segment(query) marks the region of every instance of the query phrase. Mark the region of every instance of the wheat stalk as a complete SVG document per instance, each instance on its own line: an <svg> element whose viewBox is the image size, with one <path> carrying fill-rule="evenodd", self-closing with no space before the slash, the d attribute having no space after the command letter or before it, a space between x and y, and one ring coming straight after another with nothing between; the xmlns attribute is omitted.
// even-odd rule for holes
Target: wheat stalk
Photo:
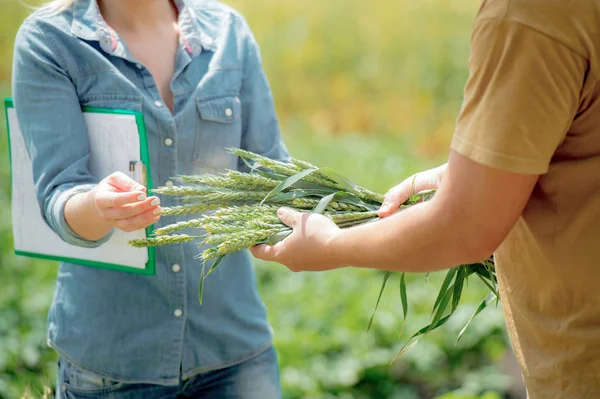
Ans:
<svg viewBox="0 0 600 399"><path fill-rule="evenodd" d="M170 207L166 207L162 208L162 216L176 216L203 212L216 209L222 206L226 206L230 204L206 203L200 203L202 204L184 205Z"/></svg>
<svg viewBox="0 0 600 399"><path fill-rule="evenodd" d="M215 246L206 250L202 253L202 258L205 260L212 259L245 249L267 239L274 234L284 230L283 225L282 228L266 230L239 232L232 234L220 234L207 238L206 243L211 244Z"/></svg>
<svg viewBox="0 0 600 399"><path fill-rule="evenodd" d="M281 182L253 173L244 173L237 171L230 170L223 176L204 175L186 176L180 176L176 179L186 184L187 183L221 188L230 189L237 189L242 185L249 190L258 191L269 191L276 187Z"/></svg>
<svg viewBox="0 0 600 399"><path fill-rule="evenodd" d="M333 201L329 203L326 209L336 211L343 211L345 212L350 211L359 212L367 210L362 206L344 203L342 202ZM306 198L295 198L289 201L290 206L304 210L309 209L313 209L319 204L320 200L316 199Z"/></svg>
<svg viewBox="0 0 600 399"><path fill-rule="evenodd" d="M172 186L170 187L163 187L152 190L153 193L158 194L170 196L201 196L210 194L215 192L215 188L204 186Z"/></svg>
<svg viewBox="0 0 600 399"><path fill-rule="evenodd" d="M141 239L137 239L129 241L130 245L136 248L141 248L153 246L160 246L164 245L184 243L193 241L204 237L200 236L191 236L183 234L179 235L166 235L162 236L152 237Z"/></svg>

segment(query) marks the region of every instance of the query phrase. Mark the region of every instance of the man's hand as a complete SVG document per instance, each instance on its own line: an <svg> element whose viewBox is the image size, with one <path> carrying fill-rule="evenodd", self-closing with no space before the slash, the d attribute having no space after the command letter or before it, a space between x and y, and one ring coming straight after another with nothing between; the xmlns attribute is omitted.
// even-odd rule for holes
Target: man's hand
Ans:
<svg viewBox="0 0 600 399"><path fill-rule="evenodd" d="M332 242L341 232L334 222L322 215L296 212L287 208L278 209L278 217L287 225L293 229L293 233L274 246L264 245L259 245L250 249L253 255L260 259L277 262L285 265L292 271L321 271L334 269L343 266L336 257L332 248Z"/></svg>
<svg viewBox="0 0 600 399"><path fill-rule="evenodd" d="M447 163L440 166L411 176L389 190L385 195L385 199L378 213L379 217L385 217L389 216L397 211L400 205L407 201L413 195L426 190L437 190L441 183L444 175L447 169Z"/></svg>

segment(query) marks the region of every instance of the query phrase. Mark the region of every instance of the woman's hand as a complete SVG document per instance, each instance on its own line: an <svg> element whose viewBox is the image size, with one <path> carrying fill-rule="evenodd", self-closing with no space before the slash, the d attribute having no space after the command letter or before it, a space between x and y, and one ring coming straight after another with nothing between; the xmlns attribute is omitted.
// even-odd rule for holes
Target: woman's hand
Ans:
<svg viewBox="0 0 600 399"><path fill-rule="evenodd" d="M123 173L117 172L105 178L95 187L89 192L90 200L92 201L99 216L104 222L125 232L129 232L141 229L153 224L159 220L162 211L159 205L160 201L158 197L147 197L146 188Z"/></svg>
<svg viewBox="0 0 600 399"><path fill-rule="evenodd" d="M379 217L386 217L396 212L399 206L405 202L414 194L427 190L437 189L440 185L447 168L447 164L444 164L439 167L415 174L389 190L385 195L385 199L378 213Z"/></svg>
<svg viewBox="0 0 600 399"><path fill-rule="evenodd" d="M286 265L291 271L320 271L329 270L345 266L347 262L340 259L340 252L336 249L335 241L339 241L342 231L329 219L321 215L296 212L286 208L278 209L278 215L282 222L293 229L292 234L273 246L264 244L256 246L250 249L253 255L261 260L274 261ZM441 182L447 167L447 163L436 168L413 175L388 191L383 204L378 213L380 217L385 217L394 213L400 205L410 198L411 194L426 190L437 189Z"/></svg>
<svg viewBox="0 0 600 399"><path fill-rule="evenodd" d="M142 229L157 222L162 212L159 198L154 196L148 197L146 188L123 173L117 172L107 177L91 190L85 193L75 195L69 199L65 205L65 219L73 231L80 236L90 241L96 241L104 237L115 227L126 232Z"/></svg>

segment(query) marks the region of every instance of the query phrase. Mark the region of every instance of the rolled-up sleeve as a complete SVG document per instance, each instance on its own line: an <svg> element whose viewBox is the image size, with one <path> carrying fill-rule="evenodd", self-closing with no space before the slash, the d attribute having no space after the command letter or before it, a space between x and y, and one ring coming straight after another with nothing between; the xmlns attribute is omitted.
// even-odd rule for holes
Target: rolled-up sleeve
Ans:
<svg viewBox="0 0 600 399"><path fill-rule="evenodd" d="M452 143L452 148L464 156L491 167L516 173L531 174L545 174L555 151L565 137L578 109L580 95L588 66L587 60L559 41L525 25L504 17L478 20L473 32L469 65L469 76L465 89L465 95Z"/></svg>
<svg viewBox="0 0 600 399"><path fill-rule="evenodd" d="M90 151L83 115L75 88L64 65L65 64L58 51L58 47L34 22L26 21L20 29L15 40L13 72L13 95L17 116L31 160L35 189L41 212L47 224L61 239L70 244L83 247L98 247L109 239L110 234L97 241L89 241L76 234L69 226L65 219L64 208L67 201L76 194L89 191L98 181L88 170Z"/></svg>
<svg viewBox="0 0 600 399"><path fill-rule="evenodd" d="M240 96L242 105L242 148L276 160L289 161L290 156L281 138L280 128L270 87L262 63L259 46L246 22L239 16L242 26L244 41L247 49L244 70L242 87ZM240 170L247 167L240 162Z"/></svg>

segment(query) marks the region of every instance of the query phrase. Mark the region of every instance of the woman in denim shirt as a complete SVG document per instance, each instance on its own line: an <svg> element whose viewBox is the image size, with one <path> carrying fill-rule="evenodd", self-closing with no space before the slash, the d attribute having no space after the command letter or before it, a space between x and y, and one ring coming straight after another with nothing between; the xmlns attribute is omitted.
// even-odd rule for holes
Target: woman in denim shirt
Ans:
<svg viewBox="0 0 600 399"><path fill-rule="evenodd" d="M239 147L279 160L289 158L282 144L270 89L262 67L258 46L242 16L218 2L195 0L74 0L62 0L34 12L23 24L16 38L13 83L16 112L32 159L35 184L41 211L49 226L66 242L87 248L103 245L113 228L131 231L155 223L158 227L178 221L176 217L160 220L161 205L174 206L175 199L148 197L143 188L123 174L114 174L99 182L88 172L89 148L81 107L88 106L124 109L143 112L147 129L153 182L158 185L171 185L171 176L219 172L228 169L244 169L239 160L224 148ZM280 397L279 373L264 305L257 294L256 281L246 250L227 257L206 283L202 307L197 298L200 270L196 243L157 247L156 276L146 276L61 263L49 317L48 344L60 353L57 396L69 398L170 398L181 397L267 399Z"/></svg>

